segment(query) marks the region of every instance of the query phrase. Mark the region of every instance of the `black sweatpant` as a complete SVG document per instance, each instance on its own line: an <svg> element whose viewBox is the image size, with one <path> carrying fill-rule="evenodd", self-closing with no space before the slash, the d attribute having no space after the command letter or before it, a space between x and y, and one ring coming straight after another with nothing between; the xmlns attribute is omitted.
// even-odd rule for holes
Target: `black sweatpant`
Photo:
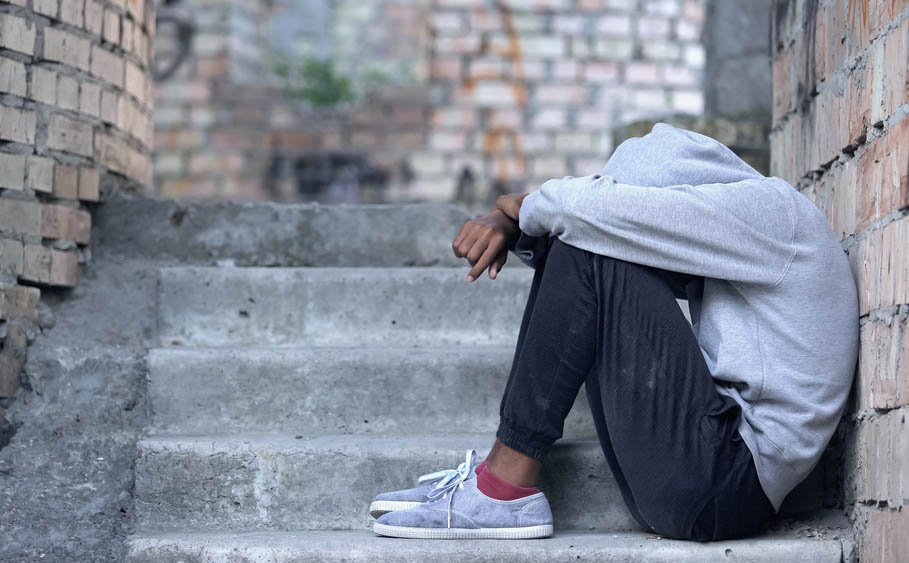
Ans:
<svg viewBox="0 0 909 563"><path fill-rule="evenodd" d="M584 383L602 448L631 514L645 529L672 538L706 541L755 535L774 510L759 483L752 456L737 430L741 409L733 400L718 393L691 328L673 294L692 278L576 249L552 237L545 257L536 263L536 272L522 321L515 356L500 408L501 422L496 436L506 445L529 456L543 460L553 443L562 436L564 420Z"/></svg>

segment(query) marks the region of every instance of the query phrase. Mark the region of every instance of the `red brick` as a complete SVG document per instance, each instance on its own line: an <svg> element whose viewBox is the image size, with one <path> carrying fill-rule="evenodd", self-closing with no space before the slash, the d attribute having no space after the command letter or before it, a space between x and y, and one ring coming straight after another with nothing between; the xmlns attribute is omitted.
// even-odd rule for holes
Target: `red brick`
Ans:
<svg viewBox="0 0 909 563"><path fill-rule="evenodd" d="M907 340L907 323L905 319L900 320L898 316L894 316L889 322L878 320L868 322L862 326L860 342L859 373L857 380L857 408L861 410L874 409L888 409L909 405L909 340Z"/></svg>
<svg viewBox="0 0 909 563"><path fill-rule="evenodd" d="M90 124L74 120L61 115L53 115L50 120L48 128L48 147L53 149L88 157L93 156L93 129Z"/></svg>
<svg viewBox="0 0 909 563"><path fill-rule="evenodd" d="M68 199L78 199L78 167L56 164L54 170L53 192L56 197Z"/></svg>
<svg viewBox="0 0 909 563"><path fill-rule="evenodd" d="M91 229L91 217L88 212L74 208L51 204L43 204L41 213L42 225L41 237L46 238L70 240L86 245L90 241Z"/></svg>
<svg viewBox="0 0 909 563"><path fill-rule="evenodd" d="M59 62L84 70L89 70L89 52L90 45L89 40L64 30L47 26L44 30L44 59Z"/></svg>
<svg viewBox="0 0 909 563"><path fill-rule="evenodd" d="M67 287L75 287L78 282L78 260L76 254L72 252L52 250L52 257L49 283L51 285Z"/></svg>
<svg viewBox="0 0 909 563"><path fill-rule="evenodd" d="M79 169L78 199L85 201L98 201L100 194L100 174L98 170L94 168L88 168L84 167Z"/></svg>
<svg viewBox="0 0 909 563"><path fill-rule="evenodd" d="M846 495L849 502L863 502L907 498L909 483L909 429L906 418L906 409L902 408L880 414L866 413L865 417L857 421L855 432L849 437L847 461L847 486Z"/></svg>
<svg viewBox="0 0 909 563"><path fill-rule="evenodd" d="M909 511L896 508L877 509L865 507L858 507L856 515L857 520L856 533L858 560L864 562L898 562L909 561L909 536L906 532L909 528Z"/></svg>
<svg viewBox="0 0 909 563"><path fill-rule="evenodd" d="M889 224L882 228L871 230L850 247L849 260L855 277L858 283L860 316L867 314L872 310L889 308L898 304L909 303L909 262L906 258L906 250L909 246L909 218L903 218Z"/></svg>
<svg viewBox="0 0 909 563"><path fill-rule="evenodd" d="M858 194L857 225L858 230L865 228L874 220L884 217L895 211L909 206L909 118L904 118L900 123L893 127L882 137L874 140L866 151L858 157L857 190Z"/></svg>

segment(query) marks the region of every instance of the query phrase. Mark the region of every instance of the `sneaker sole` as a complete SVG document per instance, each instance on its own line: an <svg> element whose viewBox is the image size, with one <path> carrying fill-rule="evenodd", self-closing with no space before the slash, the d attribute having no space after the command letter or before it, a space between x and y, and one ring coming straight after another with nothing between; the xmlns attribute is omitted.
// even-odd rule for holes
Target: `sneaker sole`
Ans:
<svg viewBox="0 0 909 563"><path fill-rule="evenodd" d="M422 503L410 501L375 501L370 504L369 511L370 515L374 518L378 518L386 513L404 510L406 510L420 505Z"/></svg>
<svg viewBox="0 0 909 563"><path fill-rule="evenodd" d="M377 522L374 526L374 532L379 535L393 537L414 539L530 539L550 537L553 533L553 525L548 525L508 528L480 528L476 529L458 528L423 528L396 526L381 524Z"/></svg>

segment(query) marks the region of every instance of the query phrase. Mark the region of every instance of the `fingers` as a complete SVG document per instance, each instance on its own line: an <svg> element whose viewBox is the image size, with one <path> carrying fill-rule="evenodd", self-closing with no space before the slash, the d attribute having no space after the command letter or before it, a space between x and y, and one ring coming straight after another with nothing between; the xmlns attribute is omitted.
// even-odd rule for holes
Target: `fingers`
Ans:
<svg viewBox="0 0 909 563"><path fill-rule="evenodd" d="M473 248L477 245L478 241L482 238L483 234L482 230L478 228L472 228L461 241L455 249L455 255L460 258L467 258L472 265L476 259L471 260L469 254Z"/></svg>
<svg viewBox="0 0 909 563"><path fill-rule="evenodd" d="M494 236L489 239L482 241L474 247L468 255L469 260L471 255L475 255L478 247L480 247L480 252L482 252L473 263L473 267L468 274L467 279L470 283L479 278L482 274L493 262L499 256L504 245L504 239L498 236Z"/></svg>
<svg viewBox="0 0 909 563"><path fill-rule="evenodd" d="M489 277L494 280L497 276L506 262L508 255L508 249L503 249L495 258L492 263L489 269Z"/></svg>
<svg viewBox="0 0 909 563"><path fill-rule="evenodd" d="M463 257L463 255L459 254L459 250L460 245L464 240L466 236L470 233L473 227L473 223L469 221L463 225L459 232L456 236L452 243L452 247L454 252L457 257Z"/></svg>

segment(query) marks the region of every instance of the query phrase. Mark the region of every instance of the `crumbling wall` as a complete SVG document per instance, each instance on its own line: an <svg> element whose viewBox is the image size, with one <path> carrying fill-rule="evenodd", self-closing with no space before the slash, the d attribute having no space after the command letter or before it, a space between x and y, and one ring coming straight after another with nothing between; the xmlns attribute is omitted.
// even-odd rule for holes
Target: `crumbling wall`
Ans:
<svg viewBox="0 0 909 563"><path fill-rule="evenodd" d="M824 212L847 252L859 290L861 339L857 376L849 414L845 466L846 491L844 501L854 523L860 561L909 561L909 512L901 510L909 494L909 429L905 418L909 407L909 338L907 334L909 311L909 0L775 0L773 16L773 130L771 135L772 173L793 183Z"/></svg>
<svg viewBox="0 0 909 563"><path fill-rule="evenodd" d="M80 272L91 272L92 217L98 215L98 203L115 193L149 193L152 134L150 63L154 16L153 0L0 0L0 342L0 561L81 561L122 560L122 541L132 517L131 494L135 437L141 425L142 357L137 350L113 349L110 341L86 336L96 328L102 333L114 326L109 319L86 327L86 316L58 315L60 304L79 300L79 292L92 283L78 284ZM90 308L103 319L111 292L104 290ZM138 276L122 281L100 274L105 288L136 285ZM144 306L138 300L121 310L136 312Z"/></svg>
<svg viewBox="0 0 909 563"><path fill-rule="evenodd" d="M27 341L33 339L37 329L40 292L76 286L80 262L86 261L91 228L90 206L110 190L142 190L150 184L151 90L147 72L150 57L151 5L142 0L0 0L0 338L5 338L0 356L0 398L10 398L17 392ZM9 404L0 401L0 425L4 406Z"/></svg>

